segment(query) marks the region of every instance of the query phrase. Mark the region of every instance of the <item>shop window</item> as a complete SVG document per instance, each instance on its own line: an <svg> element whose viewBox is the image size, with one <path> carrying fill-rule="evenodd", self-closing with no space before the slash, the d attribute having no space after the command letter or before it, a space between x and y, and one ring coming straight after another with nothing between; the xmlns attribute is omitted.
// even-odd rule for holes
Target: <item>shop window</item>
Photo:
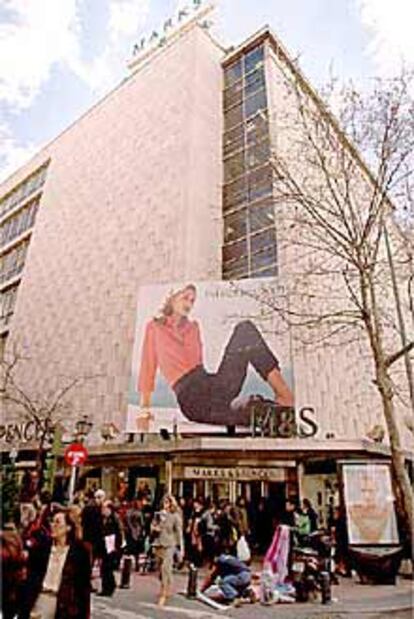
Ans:
<svg viewBox="0 0 414 619"><path fill-rule="evenodd" d="M225 68L224 73L224 81L226 87L230 86L242 78L242 65L241 58L231 65Z"/></svg>
<svg viewBox="0 0 414 619"><path fill-rule="evenodd" d="M224 239L225 243L229 243L246 236L247 232L247 212L246 207L240 210L225 217L224 222Z"/></svg>

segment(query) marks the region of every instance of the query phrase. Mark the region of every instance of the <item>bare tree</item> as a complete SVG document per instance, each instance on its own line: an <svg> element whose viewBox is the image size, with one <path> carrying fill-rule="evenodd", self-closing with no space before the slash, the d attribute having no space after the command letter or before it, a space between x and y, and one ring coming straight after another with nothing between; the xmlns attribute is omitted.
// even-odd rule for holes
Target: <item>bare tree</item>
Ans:
<svg viewBox="0 0 414 619"><path fill-rule="evenodd" d="M293 69L281 68L287 94L285 104L272 118L273 144L272 160L281 272L288 287L290 310L282 313L298 337L313 344L318 341L342 344L365 337L372 367L372 379L378 391L390 442L393 473L398 500L412 535L414 528L413 494L404 461L400 427L397 421L395 401L402 381L406 408L414 412L414 397L412 359L414 344L412 325L413 249L412 241L414 180L414 105L410 93L411 77L404 72L399 78L386 81L377 80L372 91L364 97L351 85L343 88L339 97L333 83L324 95L335 95L338 123L329 110ZM275 300L267 299L274 311L280 310ZM400 359L405 365L405 371L401 371Z"/></svg>
<svg viewBox="0 0 414 619"><path fill-rule="evenodd" d="M61 424L73 414L73 402L69 399L73 392L86 382L97 378L97 376L78 376L74 377L62 376L57 381L57 386L45 393L37 394L25 386L22 369L27 363L28 369L34 361L15 346L12 351L8 352L0 362L0 399L4 415L7 411L7 419L33 421L36 429L35 438L37 444L36 463L40 488L42 483L43 461L45 450L51 441L57 424Z"/></svg>

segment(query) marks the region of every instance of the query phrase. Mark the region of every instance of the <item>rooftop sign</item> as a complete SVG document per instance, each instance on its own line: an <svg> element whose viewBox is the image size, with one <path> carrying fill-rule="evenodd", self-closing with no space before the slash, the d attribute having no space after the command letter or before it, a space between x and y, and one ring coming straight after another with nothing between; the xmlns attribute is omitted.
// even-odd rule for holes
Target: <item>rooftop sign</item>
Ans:
<svg viewBox="0 0 414 619"><path fill-rule="evenodd" d="M185 29L191 24L197 22L207 29L211 24L205 17L215 9L215 0L205 4L202 0L192 0L192 2L182 7L174 18L173 17L167 18L161 26L157 30L153 30L151 34L143 37L133 46L132 57L127 63L129 68L133 70L147 57L157 48L161 48L166 45L174 39Z"/></svg>

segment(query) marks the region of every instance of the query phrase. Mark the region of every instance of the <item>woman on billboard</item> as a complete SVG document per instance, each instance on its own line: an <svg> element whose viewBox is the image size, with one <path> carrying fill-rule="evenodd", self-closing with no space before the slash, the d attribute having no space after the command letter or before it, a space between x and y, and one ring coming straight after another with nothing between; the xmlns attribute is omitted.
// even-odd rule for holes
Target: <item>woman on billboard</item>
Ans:
<svg viewBox="0 0 414 619"><path fill-rule="evenodd" d="M281 374L278 361L251 320L240 321L235 327L226 346L221 362L217 371L213 373L206 371L203 362L203 349L198 322L188 318L196 300L196 287L190 284L173 293L166 299L160 316L149 321L146 327L138 381L138 390L141 395L140 402L141 408L148 409L151 404L151 396L154 390L156 373L159 369L175 393L181 410L190 421L201 423L224 425L250 425L250 413L247 407L236 407L233 402L240 392L247 374L248 366L250 362L263 380L268 382L274 391L276 406L293 407L293 395Z"/></svg>

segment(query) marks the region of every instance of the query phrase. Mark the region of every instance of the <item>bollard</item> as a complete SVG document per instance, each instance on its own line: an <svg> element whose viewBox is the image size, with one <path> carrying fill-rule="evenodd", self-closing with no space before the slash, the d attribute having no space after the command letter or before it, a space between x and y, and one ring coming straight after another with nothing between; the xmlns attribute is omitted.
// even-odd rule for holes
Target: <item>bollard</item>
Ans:
<svg viewBox="0 0 414 619"><path fill-rule="evenodd" d="M331 603L331 581L329 572L325 571L320 573L321 581L321 598L322 604L327 604Z"/></svg>
<svg viewBox="0 0 414 619"><path fill-rule="evenodd" d="M126 589L130 587L130 583L132 564L133 558L130 556L124 556L122 565L121 578L120 588Z"/></svg>
<svg viewBox="0 0 414 619"><path fill-rule="evenodd" d="M191 599L192 599L196 598L197 594L197 585L198 569L193 565L195 564L190 564L189 567L188 581L187 590L187 597Z"/></svg>

